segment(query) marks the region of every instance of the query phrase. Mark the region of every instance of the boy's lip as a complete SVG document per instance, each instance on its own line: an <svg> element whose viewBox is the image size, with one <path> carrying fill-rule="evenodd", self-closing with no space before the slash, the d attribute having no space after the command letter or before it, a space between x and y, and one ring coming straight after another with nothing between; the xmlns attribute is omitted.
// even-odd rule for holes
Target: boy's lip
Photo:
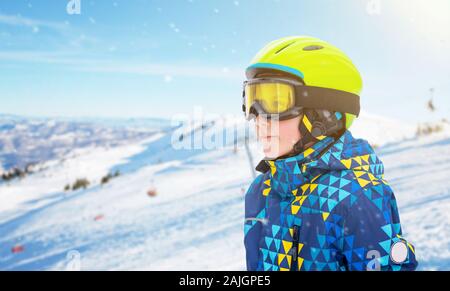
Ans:
<svg viewBox="0 0 450 291"><path fill-rule="evenodd" d="M261 139L268 139L273 138L277 138L277 136L274 136L269 135L265 136L262 136Z"/></svg>

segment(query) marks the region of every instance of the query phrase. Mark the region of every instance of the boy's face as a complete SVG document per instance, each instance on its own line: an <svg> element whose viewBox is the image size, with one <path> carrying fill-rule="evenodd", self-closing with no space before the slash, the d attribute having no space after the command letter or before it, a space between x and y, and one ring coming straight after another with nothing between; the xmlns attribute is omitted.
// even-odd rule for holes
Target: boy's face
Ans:
<svg viewBox="0 0 450 291"><path fill-rule="evenodd" d="M301 116L286 120L281 121L273 119L266 119L259 114L255 120L257 136L258 141L262 144L264 153L267 158L274 159L287 154L291 152L294 146L301 138L300 132L298 127L301 117Z"/></svg>

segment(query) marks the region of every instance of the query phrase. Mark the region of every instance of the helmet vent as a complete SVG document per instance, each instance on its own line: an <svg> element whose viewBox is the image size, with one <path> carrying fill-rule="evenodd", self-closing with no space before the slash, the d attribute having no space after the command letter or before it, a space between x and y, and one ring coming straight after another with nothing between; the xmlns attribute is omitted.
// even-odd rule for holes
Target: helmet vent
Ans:
<svg viewBox="0 0 450 291"><path fill-rule="evenodd" d="M291 43L290 43L285 46L281 48L277 51L274 53L277 54L279 53L288 47L295 43L295 41Z"/></svg>
<svg viewBox="0 0 450 291"><path fill-rule="evenodd" d="M320 45L309 45L311 46L307 46L302 49L305 51L311 51L323 49L324 47Z"/></svg>

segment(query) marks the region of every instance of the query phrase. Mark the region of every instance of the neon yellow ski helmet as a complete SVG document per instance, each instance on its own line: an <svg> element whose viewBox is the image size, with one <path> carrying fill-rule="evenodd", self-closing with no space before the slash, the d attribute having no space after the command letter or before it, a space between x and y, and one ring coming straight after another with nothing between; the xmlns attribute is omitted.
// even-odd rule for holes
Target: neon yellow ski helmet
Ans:
<svg viewBox="0 0 450 291"><path fill-rule="evenodd" d="M268 69L281 71L301 78L306 85L333 89L347 92L355 94L359 96L362 90L362 80L361 75L348 56L339 49L329 43L314 37L302 36L291 36L282 38L271 42L261 49L252 60L250 65L246 71L247 79L254 78L255 69ZM350 127L356 115L344 112L346 117L346 130Z"/></svg>

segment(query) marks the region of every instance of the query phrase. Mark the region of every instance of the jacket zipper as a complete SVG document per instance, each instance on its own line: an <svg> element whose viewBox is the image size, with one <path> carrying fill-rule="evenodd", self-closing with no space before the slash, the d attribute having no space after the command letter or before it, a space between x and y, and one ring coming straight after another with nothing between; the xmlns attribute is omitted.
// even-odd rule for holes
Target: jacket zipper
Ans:
<svg viewBox="0 0 450 291"><path fill-rule="evenodd" d="M297 271L297 267L298 251L298 244L299 240L298 235L298 227L299 226L295 225L293 227L293 245L291 249L292 255L291 267L290 270L293 271Z"/></svg>

